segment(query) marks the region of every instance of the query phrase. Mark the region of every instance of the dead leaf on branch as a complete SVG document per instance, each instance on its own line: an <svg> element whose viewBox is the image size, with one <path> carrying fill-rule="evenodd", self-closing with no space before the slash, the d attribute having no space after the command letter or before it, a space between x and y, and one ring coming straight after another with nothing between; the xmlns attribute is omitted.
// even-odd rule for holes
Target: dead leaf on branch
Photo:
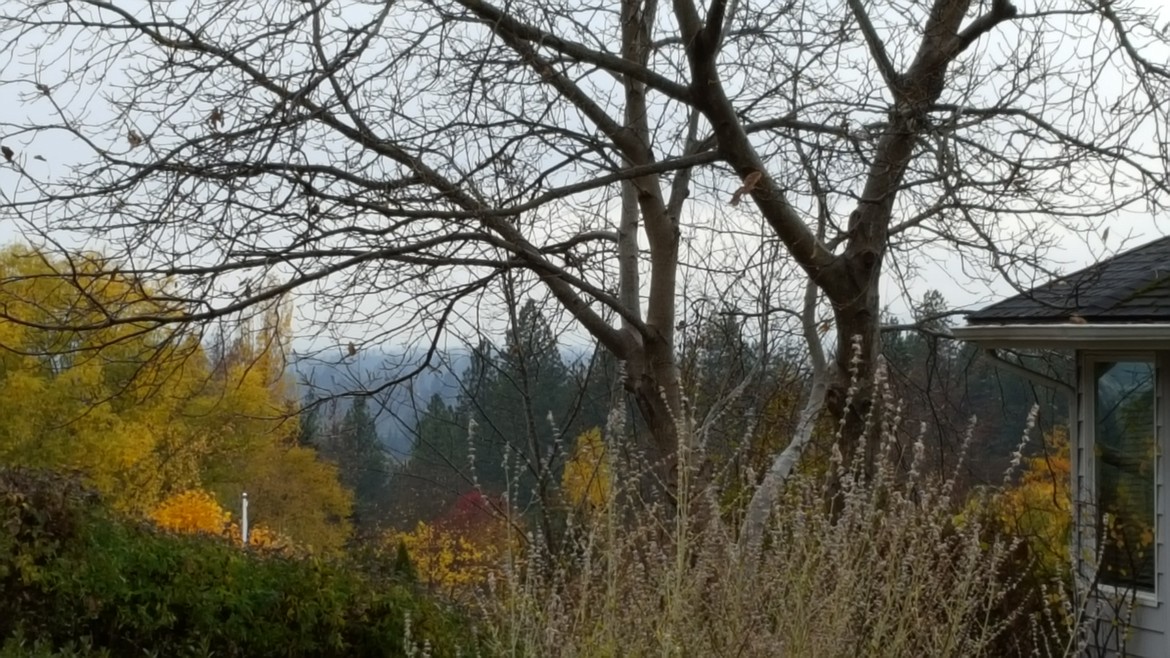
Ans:
<svg viewBox="0 0 1170 658"><path fill-rule="evenodd" d="M215 107L212 111L209 117L209 122L213 128L221 127L224 123L224 115L219 107Z"/></svg>
<svg viewBox="0 0 1170 658"><path fill-rule="evenodd" d="M750 193L754 190L761 179L763 174L759 171L753 171L744 178L741 187L735 191L730 201L731 206L738 206L743 196Z"/></svg>

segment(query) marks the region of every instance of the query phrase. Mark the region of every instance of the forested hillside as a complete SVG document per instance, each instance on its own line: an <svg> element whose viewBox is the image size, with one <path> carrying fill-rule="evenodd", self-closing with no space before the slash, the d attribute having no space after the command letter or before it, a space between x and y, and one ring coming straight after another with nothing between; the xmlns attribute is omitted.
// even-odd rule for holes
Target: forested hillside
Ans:
<svg viewBox="0 0 1170 658"><path fill-rule="evenodd" d="M503 336L486 336L463 352L436 356L436 362L456 371L424 374L425 386L410 385L368 397L319 398L302 419L302 435L326 454L351 454L340 459L344 481L367 483L357 488L357 507L368 509L365 519L404 528L441 517L460 497L477 488L496 496L510 491L513 503L527 510L555 490L578 439L593 429L633 433L645 431L616 381L619 364L603 351L586 352L569 344L573 336L558 336L537 303L528 299ZM1039 425L1046 431L1065 422L1067 403L1057 392L1039 387L947 337L946 319L930 319L946 305L937 293L930 293L909 323L888 315L885 355L893 391L907 409L903 439L909 446L920 426L924 426L932 467L942 473L955 465L964 435L973 432L962 479L963 486L987 485L1000 479L1019 441L1019 433L1033 404L1040 404ZM806 357L796 341L779 353L765 354L734 311L720 311L686 328L682 360L687 392L697 419L705 420L707 448L730 482L747 472L762 473L769 456L789 442L796 424L800 400L810 384ZM1036 367L1060 374L1066 363L1036 361ZM620 400L627 410L612 428L611 411ZM376 370L378 353L369 353L360 360ZM328 447L331 442L357 441L348 448ZM392 354L380 356L392 364L398 357ZM828 450L827 437L817 449Z"/></svg>
<svg viewBox="0 0 1170 658"><path fill-rule="evenodd" d="M253 520L320 550L340 550L355 525L367 534L436 520L473 489L491 496L510 495L511 504L531 514L559 498L558 487L580 438L596 430L633 436L645 430L617 382L619 364L604 351L585 352L557 333L536 300L528 299L501 336L485 336L462 352L436 355L438 368L399 387L367 396L346 394L340 372L369 381L397 357L392 351L363 353L328 370L289 368L288 306L273 306L265 315L214 336L123 326L83 335L5 322L3 396L8 422L1 427L0 457L8 464L81 469L122 510L145 513L176 494L195 489L211 491L225 508L238 510L241 492L251 495ZM746 473L760 473L791 437L810 377L799 343L769 353L747 333L736 312L722 309L685 328L680 363L694 417L706 429L705 448L731 492ZM1042 426L1061 423L1064 402L947 339L945 321L934 321L927 332L888 332L885 352L894 389L909 409L906 427L926 424L930 457L941 473L953 461L971 417L1002 418L1007 422L974 424L976 453L967 464L966 484L991 482L1007 464L1030 405L1042 402ZM85 279L83 262L73 279L57 276L63 266L26 249L9 248L2 258L8 282L1 291L11 312L35 308L52 317L66 310L80 319L110 304L148 306L157 292L134 280ZM921 309L924 318L935 314L945 303L933 294Z"/></svg>

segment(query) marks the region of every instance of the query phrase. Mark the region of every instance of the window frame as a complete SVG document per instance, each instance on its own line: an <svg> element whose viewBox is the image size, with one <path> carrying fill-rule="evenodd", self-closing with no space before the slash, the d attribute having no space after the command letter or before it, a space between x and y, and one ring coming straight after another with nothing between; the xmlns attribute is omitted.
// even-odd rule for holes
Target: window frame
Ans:
<svg viewBox="0 0 1170 658"><path fill-rule="evenodd" d="M1165 411L1163 403L1164 379L1170 371L1167 365L1170 352L1148 349L1144 350L1091 350L1081 351L1077 360L1079 370L1078 383L1079 412L1078 417L1082 461L1081 470L1081 485L1087 495L1088 508L1077 514L1076 523L1089 559L1096 560L1100 553L1096 537L1097 521L1097 477L1096 432L1097 382L1095 375L1095 364L1106 362L1148 362L1153 366L1154 376L1153 406L1154 454L1154 579L1153 588L1148 590L1133 586L1128 587L1104 583L1098 575L1095 587L1106 595L1127 597L1144 606L1157 607L1161 593L1160 581L1164 565L1162 512L1164 479L1162 465L1166 430L1163 415Z"/></svg>

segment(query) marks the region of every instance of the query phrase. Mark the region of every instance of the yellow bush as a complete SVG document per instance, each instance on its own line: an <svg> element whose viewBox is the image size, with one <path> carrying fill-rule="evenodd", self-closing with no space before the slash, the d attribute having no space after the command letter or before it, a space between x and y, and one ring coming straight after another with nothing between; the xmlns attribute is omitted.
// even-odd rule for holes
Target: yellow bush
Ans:
<svg viewBox="0 0 1170 658"><path fill-rule="evenodd" d="M222 508L211 494L203 490L191 490L170 496L157 506L148 516L160 528L174 532L188 534L202 533L225 537L237 545L242 544L242 533L238 524L232 522L230 513ZM294 551L293 542L287 537L260 524L250 528L248 546L266 551Z"/></svg>
<svg viewBox="0 0 1170 658"><path fill-rule="evenodd" d="M249 528L248 541L249 548L270 553L298 553L309 554L313 552L304 546L299 546L287 536L262 525L256 525ZM237 545L242 545L242 532L240 526L232 522L225 531L225 536L229 538L231 542Z"/></svg>
<svg viewBox="0 0 1170 658"><path fill-rule="evenodd" d="M606 458L604 442L599 428L592 428L577 437L572 456L565 465L562 480L563 489L570 503L576 508L598 509L603 507L606 503L611 483L610 469Z"/></svg>
<svg viewBox="0 0 1170 658"><path fill-rule="evenodd" d="M149 515L152 521L161 528L180 533L202 533L219 535L225 532L230 522L230 514L220 506L210 493L202 490L191 490L170 496L161 502Z"/></svg>
<svg viewBox="0 0 1170 658"><path fill-rule="evenodd" d="M1002 491L996 498L994 508L997 519L1015 534L1025 539L1032 555L1039 559L1042 566L1053 573L1063 573L1070 561L1069 548L1072 527L1069 444L1067 429L1058 428L1045 436L1046 454L1024 459L1019 480L1015 485Z"/></svg>
<svg viewBox="0 0 1170 658"><path fill-rule="evenodd" d="M406 549L414 566L420 583L447 594L458 597L476 586L486 583L489 575L497 568L503 556L503 545L489 537L473 538L464 533L420 521L411 532L389 532L384 537L384 544L388 550L393 550L401 543Z"/></svg>

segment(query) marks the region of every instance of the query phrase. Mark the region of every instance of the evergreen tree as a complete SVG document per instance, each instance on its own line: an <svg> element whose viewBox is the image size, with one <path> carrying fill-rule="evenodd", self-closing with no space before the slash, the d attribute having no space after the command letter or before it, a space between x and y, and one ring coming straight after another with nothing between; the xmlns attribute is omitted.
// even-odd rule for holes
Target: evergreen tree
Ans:
<svg viewBox="0 0 1170 658"><path fill-rule="evenodd" d="M559 350L558 343L546 318L535 300L528 299L518 314L516 324L508 331L501 365L503 372L514 379L521 378L534 389L550 386L555 389L565 387L567 372Z"/></svg>
<svg viewBox="0 0 1170 658"><path fill-rule="evenodd" d="M302 410L299 416L299 422L297 442L300 447L317 447L320 443L322 438L321 415L321 406L314 403L313 398L306 398L302 406Z"/></svg>
<svg viewBox="0 0 1170 658"><path fill-rule="evenodd" d="M733 497L744 493L740 485L742 476L747 472L762 473L767 467L771 456L786 447L791 440L807 383L803 357L781 351L765 355L758 340L753 340L746 334L742 316L729 308L687 328L687 350L682 359L684 383L702 433L699 438L711 463L710 475L723 481L718 483L727 495ZM769 359L766 367L760 367L763 357ZM772 351L780 347L774 342Z"/></svg>
<svg viewBox="0 0 1170 658"><path fill-rule="evenodd" d="M617 362L606 351L567 365L551 326L536 300L527 300L517 312L500 346L485 338L471 351L470 362L459 377L460 393L452 406L435 394L417 417L414 444L406 464L395 473L392 486L398 505L393 515L396 525L408 525L414 519L432 520L443 516L459 498L477 486L489 497L510 490L511 500L522 508L554 497L573 437L592 427L605 427L617 374Z"/></svg>
<svg viewBox="0 0 1170 658"><path fill-rule="evenodd" d="M503 350L495 361L496 373L493 384L477 406L476 467L488 492L500 493L510 486L514 499L523 505L545 495L540 491L556 482L554 470L563 460L564 434L571 398L568 373L550 325L535 300L529 299L522 306L507 334ZM512 472L507 474L503 468L506 461Z"/></svg>
<svg viewBox="0 0 1170 658"><path fill-rule="evenodd" d="M343 417L323 443L322 449L324 454L338 465L341 482L354 493L354 523L361 530L368 531L383 525L391 503L389 486L390 466L385 456L376 428L375 419L369 410L368 401L365 397L356 397Z"/></svg>
<svg viewBox="0 0 1170 658"><path fill-rule="evenodd" d="M1040 387L1014 372L999 367L974 347L948 338L950 323L942 314L950 307L938 291L927 291L913 310L914 330L887 331L883 336L883 352L896 398L903 402L903 426L908 443L917 438L918 427L925 426L928 451L936 467L944 471L953 467L973 416L977 420L966 457L969 475L974 484L1000 479L1019 438L1027 415L1033 403L1040 403L1040 424L1042 430L1065 421L1066 403L1057 392ZM1032 367L1042 370L1051 367L1033 355L1024 355L1033 360ZM901 326L897 319L887 316L882 324ZM1059 379L1065 375L1049 372Z"/></svg>
<svg viewBox="0 0 1170 658"><path fill-rule="evenodd" d="M418 415L415 440L408 461L392 475L390 497L395 503L389 517L392 524L406 530L417 520L431 521L446 512L461 494L474 487L469 466L469 452L467 424L438 394L434 394L423 411Z"/></svg>
<svg viewBox="0 0 1170 658"><path fill-rule="evenodd" d="M615 395L625 395L624 389L618 384L619 364L617 360L608 350L599 347L586 358L581 358L568 366L570 387L570 418L567 422L566 435L575 437L592 428L607 428L611 411L617 402Z"/></svg>

